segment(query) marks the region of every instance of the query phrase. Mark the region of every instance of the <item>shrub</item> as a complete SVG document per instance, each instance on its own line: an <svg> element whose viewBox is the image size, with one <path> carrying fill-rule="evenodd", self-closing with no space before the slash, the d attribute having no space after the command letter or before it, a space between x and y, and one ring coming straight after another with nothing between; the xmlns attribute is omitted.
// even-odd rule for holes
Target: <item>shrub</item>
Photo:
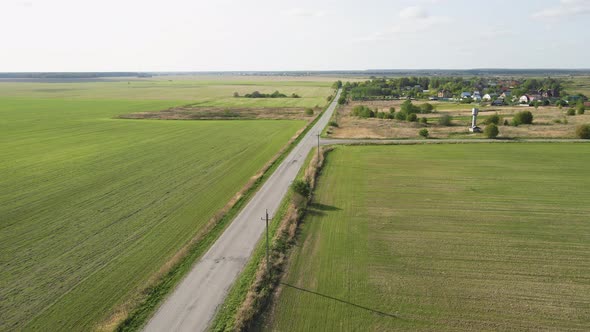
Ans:
<svg viewBox="0 0 590 332"><path fill-rule="evenodd" d="M400 108L400 112L407 113L407 114L412 113L429 113L433 110L427 111L423 111L422 106L424 105L419 106L413 105L411 101L410 100L406 100L401 104ZM433 108L433 105L426 103L430 106L423 106L426 108Z"/></svg>
<svg viewBox="0 0 590 332"><path fill-rule="evenodd" d="M238 92L234 92L233 95L233 97L237 98L238 96L239 98L239 93Z"/></svg>
<svg viewBox="0 0 590 332"><path fill-rule="evenodd" d="M504 126L508 126L509 124L509 122L506 118L503 123Z"/></svg>
<svg viewBox="0 0 590 332"><path fill-rule="evenodd" d="M395 112L395 107L391 107L390 106L389 111L390 114L394 114Z"/></svg>
<svg viewBox="0 0 590 332"><path fill-rule="evenodd" d="M429 133L427 129L425 128L424 128L419 131L419 135L422 137L427 138L429 137Z"/></svg>
<svg viewBox="0 0 590 332"><path fill-rule="evenodd" d="M425 124L429 123L428 122L427 118L426 117L422 117L420 120L420 123Z"/></svg>
<svg viewBox="0 0 590 332"><path fill-rule="evenodd" d="M400 111L400 112L395 113L395 119L400 120L405 120L406 116L406 113L404 113Z"/></svg>
<svg viewBox="0 0 590 332"><path fill-rule="evenodd" d="M335 121L329 121L328 125L334 127L339 127L338 123Z"/></svg>
<svg viewBox="0 0 590 332"><path fill-rule="evenodd" d="M444 126L450 126L452 121L451 115L445 114L438 119L438 124Z"/></svg>
<svg viewBox="0 0 590 332"><path fill-rule="evenodd" d="M411 114L407 114L406 119L406 121L411 122L416 122L417 120L417 115L414 113L409 113Z"/></svg>
<svg viewBox="0 0 590 332"><path fill-rule="evenodd" d="M533 114L529 111L523 111L516 113L512 121L513 125L517 126L523 124L532 124L533 122Z"/></svg>
<svg viewBox="0 0 590 332"><path fill-rule="evenodd" d="M428 113L432 113L433 109L434 111L434 106L432 104L428 103L425 103L419 106L420 110L420 113L426 114Z"/></svg>
<svg viewBox="0 0 590 332"><path fill-rule="evenodd" d="M568 109L566 113L568 116L572 116L575 115L575 110L573 108L569 108L571 109Z"/></svg>
<svg viewBox="0 0 590 332"><path fill-rule="evenodd" d="M590 139L590 124L584 124L577 126L577 127L575 132L577 137L581 139Z"/></svg>
<svg viewBox="0 0 590 332"><path fill-rule="evenodd" d="M300 98L300 96L298 94L294 93L292 93L291 97L294 98Z"/></svg>
<svg viewBox="0 0 590 332"><path fill-rule="evenodd" d="M309 197L311 189L310 190L310 185L307 181L301 180L295 180L292 184L292 188L295 193L303 197Z"/></svg>
<svg viewBox="0 0 590 332"><path fill-rule="evenodd" d="M344 96L340 96L338 100L338 104L341 105L342 105L346 104L347 100L348 99Z"/></svg>
<svg viewBox="0 0 590 332"><path fill-rule="evenodd" d="M556 106L561 107L566 106L568 105L567 101L563 100L558 100L555 104Z"/></svg>
<svg viewBox="0 0 590 332"><path fill-rule="evenodd" d="M581 99L576 106L577 111L578 112L576 113L581 115L585 113L585 106L583 101Z"/></svg>
<svg viewBox="0 0 590 332"><path fill-rule="evenodd" d="M394 113L391 113L387 114L386 118L389 119L393 119L395 118L395 114Z"/></svg>
<svg viewBox="0 0 590 332"><path fill-rule="evenodd" d="M313 115L314 114L314 110L311 108L306 108L305 110L305 114L309 116Z"/></svg>
<svg viewBox="0 0 590 332"><path fill-rule="evenodd" d="M496 114L489 116L484 122L484 124L489 125L489 124L493 124L497 125L499 124L501 120L500 116L496 113Z"/></svg>
<svg viewBox="0 0 590 332"><path fill-rule="evenodd" d="M368 107L363 105L358 105L353 108L353 109L351 113L353 116L357 116L363 118L370 118L375 117L375 112Z"/></svg>
<svg viewBox="0 0 590 332"><path fill-rule="evenodd" d="M493 123L491 123L484 128L484 134L487 138L491 138L492 139L497 137L499 133L499 130L497 125Z"/></svg>

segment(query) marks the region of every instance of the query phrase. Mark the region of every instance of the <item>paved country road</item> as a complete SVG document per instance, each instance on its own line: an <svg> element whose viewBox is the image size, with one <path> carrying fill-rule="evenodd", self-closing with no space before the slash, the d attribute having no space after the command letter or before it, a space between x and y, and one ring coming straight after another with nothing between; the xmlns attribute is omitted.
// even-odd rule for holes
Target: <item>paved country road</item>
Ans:
<svg viewBox="0 0 590 332"><path fill-rule="evenodd" d="M317 134L321 132L328 122L336 106L340 92L339 90L332 103L313 127L282 162L245 207L213 245L195 265L166 300L144 328L145 331L203 331L207 329L217 310L218 306L222 304L230 288L246 264L265 229L265 223L261 220L267 208L271 218L277 210L291 183L298 173L311 149L317 144Z"/></svg>

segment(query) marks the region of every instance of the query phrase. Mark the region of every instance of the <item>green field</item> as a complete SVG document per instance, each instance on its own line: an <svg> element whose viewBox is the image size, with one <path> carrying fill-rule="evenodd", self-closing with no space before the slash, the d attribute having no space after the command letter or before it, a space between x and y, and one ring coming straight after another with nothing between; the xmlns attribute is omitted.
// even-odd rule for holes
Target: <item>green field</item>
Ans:
<svg viewBox="0 0 590 332"><path fill-rule="evenodd" d="M565 87L567 92L572 94L581 93L587 96L590 96L590 77L586 76L575 76L577 77L572 77L566 80Z"/></svg>
<svg viewBox="0 0 590 332"><path fill-rule="evenodd" d="M160 109L199 101L190 95L181 93L178 86L128 95L122 91L121 82L85 83L0 83L0 244L0 330L40 329L45 330L88 330L108 318L113 308L126 301L184 245L200 230L203 226L304 125L305 121L262 120L252 121L171 121L114 119L119 114ZM297 100L304 105L320 102L319 97ZM280 88L280 84L257 82L270 90ZM322 98L324 104L330 89L313 87L310 91L328 91ZM216 100L212 92L202 98ZM54 91L68 85L68 91ZM304 83L301 91L307 91Z"/></svg>
<svg viewBox="0 0 590 332"><path fill-rule="evenodd" d="M0 81L0 97L9 97L71 99L99 99L122 100L183 100L196 106L215 107L310 107L326 105L326 97L332 93L331 85L334 79L312 78L306 80L290 78L230 77L222 79L217 79L213 76L209 77L189 77L175 77L167 78L106 80L97 82L51 83L24 82L20 83L4 82ZM232 93L237 92L241 95L255 91L263 93L271 93L276 90L289 95L293 93L299 94L302 98L234 98Z"/></svg>
<svg viewBox="0 0 590 332"><path fill-rule="evenodd" d="M441 145L339 147L329 154L326 167L322 172L312 208L304 222L299 242L292 255L281 293L266 330L295 331L479 330L587 330L590 326L590 208L586 200L590 197L589 154L587 144L554 144Z"/></svg>

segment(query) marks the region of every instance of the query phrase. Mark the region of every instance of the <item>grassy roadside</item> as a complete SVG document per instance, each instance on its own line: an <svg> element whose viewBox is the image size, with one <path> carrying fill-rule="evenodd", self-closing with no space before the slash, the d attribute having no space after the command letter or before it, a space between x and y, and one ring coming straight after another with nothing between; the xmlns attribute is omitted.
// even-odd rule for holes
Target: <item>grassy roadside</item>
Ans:
<svg viewBox="0 0 590 332"><path fill-rule="evenodd" d="M273 220L270 226L272 237L270 260L271 270L270 276L266 270L265 247L265 241L259 241L250 260L234 285L229 292L224 303L215 318L210 328L211 331L238 331L247 330L257 323L260 316L270 303L276 288L282 276L288 252L293 245L298 225L303 218L308 201L298 208L294 203L294 194L291 189L283 200L280 207ZM300 170L296 178L308 181L313 189L316 177L321 168L325 154L332 148L322 148L321 157L318 164L316 150L312 150L306 158L304 165Z"/></svg>
<svg viewBox="0 0 590 332"><path fill-rule="evenodd" d="M321 117L329 106L329 102L321 112L280 151L243 189L219 212L213 217L208 226L174 256L164 267L160 275L156 275L148 286L139 291L137 298L132 300L132 305L125 304L123 308L116 308L107 321L99 325L98 330L134 331L139 330L146 322L169 292L174 288L191 268L197 259L202 256L221 234L239 212L249 201L266 180Z"/></svg>

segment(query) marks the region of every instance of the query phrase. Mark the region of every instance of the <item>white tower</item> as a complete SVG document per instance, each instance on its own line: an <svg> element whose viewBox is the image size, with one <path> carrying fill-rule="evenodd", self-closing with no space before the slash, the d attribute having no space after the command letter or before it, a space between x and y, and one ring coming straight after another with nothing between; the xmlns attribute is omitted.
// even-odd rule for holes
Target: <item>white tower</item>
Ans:
<svg viewBox="0 0 590 332"><path fill-rule="evenodd" d="M477 121L477 117L479 110L476 108L472 108L472 121L471 125L469 129L470 132L481 132L481 128L477 127L476 123Z"/></svg>

